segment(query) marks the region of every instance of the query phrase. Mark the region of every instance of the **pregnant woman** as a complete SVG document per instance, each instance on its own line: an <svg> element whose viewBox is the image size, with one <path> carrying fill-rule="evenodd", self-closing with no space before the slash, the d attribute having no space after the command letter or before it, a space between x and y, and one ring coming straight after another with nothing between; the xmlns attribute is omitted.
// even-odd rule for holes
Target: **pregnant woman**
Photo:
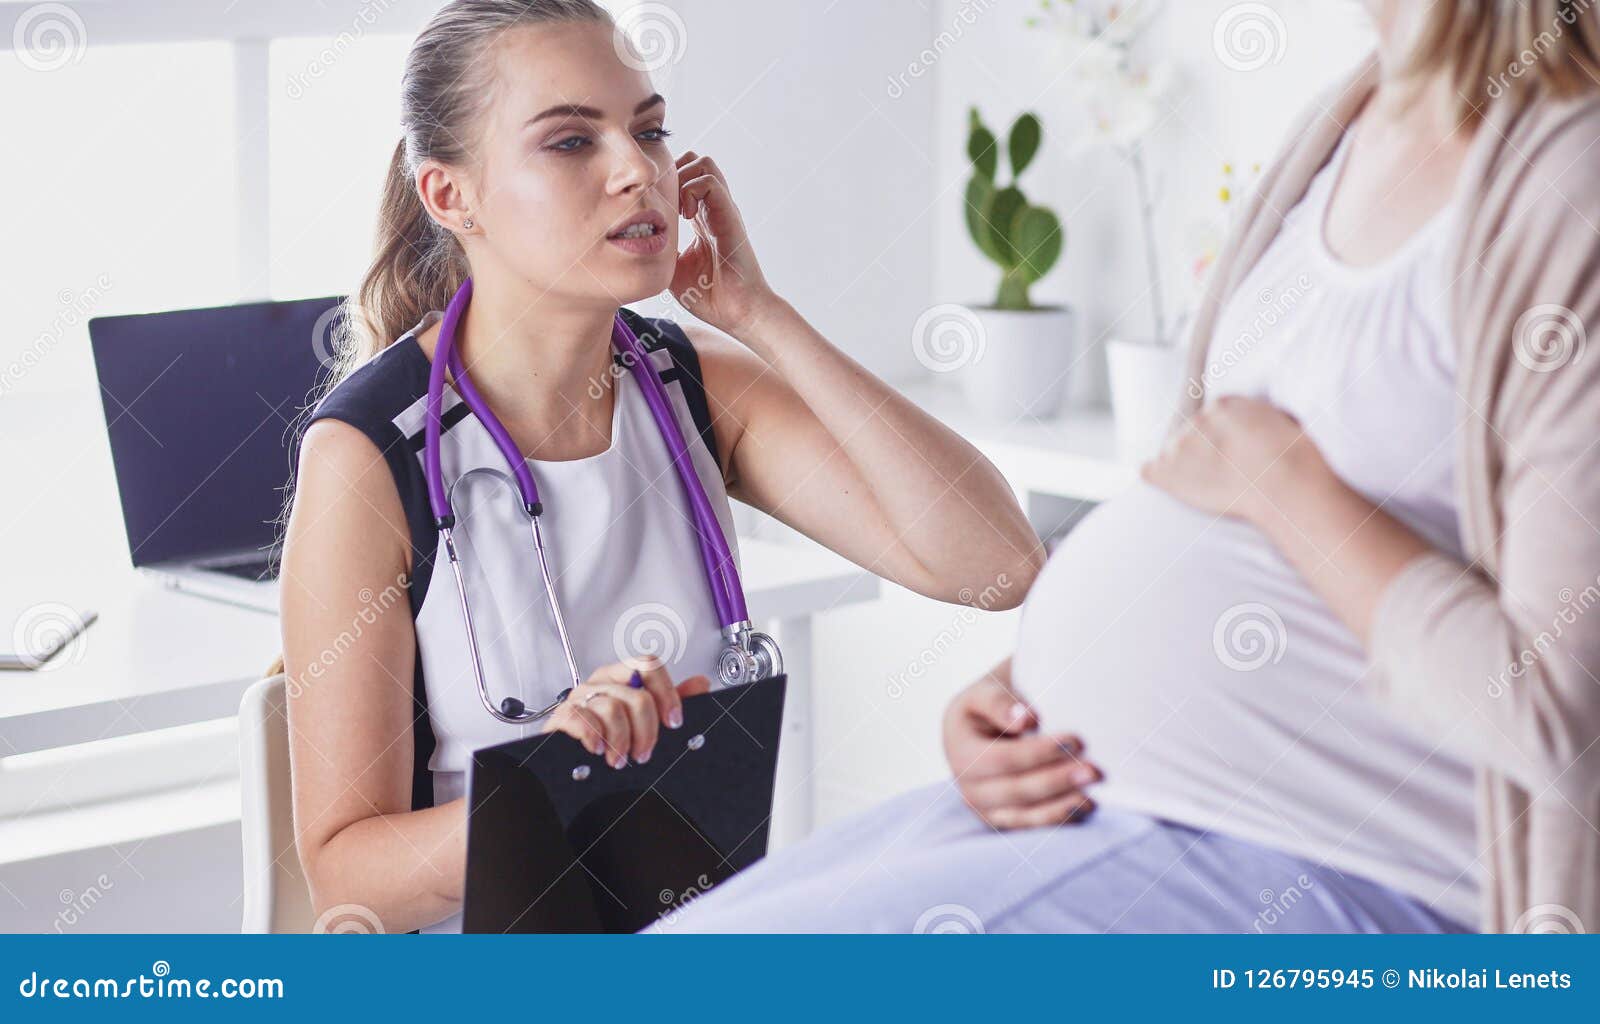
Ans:
<svg viewBox="0 0 1600 1024"><path fill-rule="evenodd" d="M1027 598L1014 657L959 696L946 715L945 740L955 780L911 792L780 853L660 925L682 930L1329 931L1594 930L1600 920L1600 622L1585 612L1600 599L1600 361L1583 355L1585 325L1600 324L1599 15L1564 4L1372 3L1381 51L1316 106L1269 171L1220 261L1195 327L1185 414L1134 488L1094 510L1061 544ZM1532 64L1510 65L1552 24Z"/></svg>

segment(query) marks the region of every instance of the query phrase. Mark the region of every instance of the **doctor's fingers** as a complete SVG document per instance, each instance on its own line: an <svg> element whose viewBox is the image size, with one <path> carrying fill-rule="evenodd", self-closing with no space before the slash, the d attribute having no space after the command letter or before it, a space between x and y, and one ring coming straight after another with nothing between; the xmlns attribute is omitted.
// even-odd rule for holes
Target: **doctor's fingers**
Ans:
<svg viewBox="0 0 1600 1024"><path fill-rule="evenodd" d="M543 732L563 732L578 740L589 753L610 759L603 723L597 716L570 701L562 703L551 716L544 727Z"/></svg>
<svg viewBox="0 0 1600 1024"><path fill-rule="evenodd" d="M573 692L585 708L599 712L606 722L608 741L625 757L630 756L639 763L647 762L658 738L659 720L654 697L646 689L604 681L586 683Z"/></svg>
<svg viewBox="0 0 1600 1024"><path fill-rule="evenodd" d="M727 178L712 157L699 155L692 149L680 155L676 161L680 182L708 174L713 176L727 184Z"/></svg>
<svg viewBox="0 0 1600 1024"><path fill-rule="evenodd" d="M725 182L712 175L702 175L695 178L680 182L680 207L683 217L694 218L703 207L709 211L727 211L730 217L737 217L737 211Z"/></svg>
<svg viewBox="0 0 1600 1024"><path fill-rule="evenodd" d="M641 655L603 666L591 673L586 684L605 682L628 687L631 675L637 670L644 690L654 701L658 719L674 729L682 722L681 697L663 662L652 655Z"/></svg>

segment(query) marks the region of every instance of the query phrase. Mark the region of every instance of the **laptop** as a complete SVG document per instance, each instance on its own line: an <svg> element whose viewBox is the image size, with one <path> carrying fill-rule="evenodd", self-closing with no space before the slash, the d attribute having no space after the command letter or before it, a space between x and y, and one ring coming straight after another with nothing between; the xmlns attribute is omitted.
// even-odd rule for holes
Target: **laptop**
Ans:
<svg viewBox="0 0 1600 1024"><path fill-rule="evenodd" d="M88 326L131 563L175 589L276 613L280 514L292 474L296 427L309 398L328 372L324 365L342 296L144 314L95 317Z"/></svg>

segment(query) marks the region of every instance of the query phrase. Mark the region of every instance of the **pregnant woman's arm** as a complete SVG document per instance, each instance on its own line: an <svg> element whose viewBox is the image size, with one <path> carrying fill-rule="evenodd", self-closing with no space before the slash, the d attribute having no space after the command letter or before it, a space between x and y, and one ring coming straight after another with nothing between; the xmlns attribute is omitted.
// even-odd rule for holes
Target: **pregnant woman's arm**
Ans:
<svg viewBox="0 0 1600 1024"><path fill-rule="evenodd" d="M1374 612L1385 589L1411 559L1433 550L1428 543L1348 486L1328 467L1320 452L1291 416L1265 401L1225 395L1198 410L1141 471L1144 479L1204 511L1243 519L1259 527L1364 644L1369 644Z"/></svg>
<svg viewBox="0 0 1600 1024"><path fill-rule="evenodd" d="M729 492L882 576L924 595L966 603L982 591L1001 594L993 609L1016 607L1043 564L1045 551L1002 475L968 442L911 403L833 345L766 284L721 171L711 159L688 152L678 157L682 213L694 220L698 236L678 264L671 290L687 310L740 342L709 331L689 329L702 360L720 450L727 453Z"/></svg>
<svg viewBox="0 0 1600 1024"><path fill-rule="evenodd" d="M1561 367L1548 382L1512 361L1509 373L1528 376L1534 397L1525 414L1534 427L1501 422L1516 462L1501 490L1502 562L1498 580L1439 551L1338 479L1292 417L1262 401L1226 397L1200 408L1143 470L1145 479L1203 510L1245 519L1260 528L1365 645L1383 672L1376 686L1410 718L1513 778L1536 796L1553 791L1577 807L1592 806L1600 773L1600 684L1600 616L1586 613L1600 583L1600 450L1592 429L1600 420L1600 375L1591 368Z"/></svg>

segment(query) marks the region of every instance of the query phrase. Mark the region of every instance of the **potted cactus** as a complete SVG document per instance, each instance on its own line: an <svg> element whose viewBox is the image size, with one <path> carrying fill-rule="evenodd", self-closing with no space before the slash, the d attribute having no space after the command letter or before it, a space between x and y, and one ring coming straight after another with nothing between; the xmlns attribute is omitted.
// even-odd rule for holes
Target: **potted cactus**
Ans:
<svg viewBox="0 0 1600 1024"><path fill-rule="evenodd" d="M1030 202L1018 186L1018 179L1037 154L1043 137L1039 118L1025 111L1012 123L1004 149L1010 172L1007 184L1000 184L1001 147L996 136L985 126L976 107L970 110L967 149L972 171L964 196L966 225L978 249L999 267L1001 276L996 298L991 305L971 307L982 336L981 356L963 368L963 383L968 402L985 414L1001 418L1051 418L1060 408L1072 359L1074 315L1070 307L1033 304L1028 289L1057 263L1064 247L1064 229L1053 211Z"/></svg>

